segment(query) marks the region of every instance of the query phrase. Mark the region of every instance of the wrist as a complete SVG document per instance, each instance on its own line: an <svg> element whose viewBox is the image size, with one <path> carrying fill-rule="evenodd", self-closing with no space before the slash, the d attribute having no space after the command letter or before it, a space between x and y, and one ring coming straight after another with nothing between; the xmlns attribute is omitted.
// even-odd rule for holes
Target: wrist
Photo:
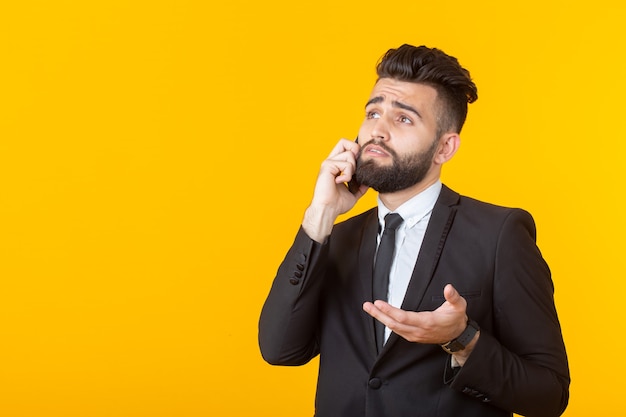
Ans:
<svg viewBox="0 0 626 417"><path fill-rule="evenodd" d="M474 348L480 336L480 330L476 332L476 333L470 343L462 350L460 350L452 354L452 357L457 361L458 365L462 367L468 359Z"/></svg>
<svg viewBox="0 0 626 417"><path fill-rule="evenodd" d="M440 345L447 353L452 354L465 350L474 340L476 337L476 335L479 331L479 325L474 321L468 318L466 326L462 333L457 337L447 342Z"/></svg>
<svg viewBox="0 0 626 417"><path fill-rule="evenodd" d="M309 237L319 243L323 243L330 234L334 225L337 215L330 207L320 207L311 205L306 209L302 223L302 227Z"/></svg>

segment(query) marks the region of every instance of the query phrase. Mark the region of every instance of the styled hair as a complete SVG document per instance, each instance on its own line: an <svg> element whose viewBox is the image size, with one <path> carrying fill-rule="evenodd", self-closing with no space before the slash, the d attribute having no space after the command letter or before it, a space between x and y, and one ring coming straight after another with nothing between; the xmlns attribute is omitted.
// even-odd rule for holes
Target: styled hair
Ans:
<svg viewBox="0 0 626 417"><path fill-rule="evenodd" d="M477 87L471 79L469 71L461 67L457 59L435 48L429 48L425 46L417 47L405 44L398 48L388 50L376 66L378 78L389 78L401 81L425 84L436 89L440 108L438 112L438 137L445 132L452 131L460 133L467 115L468 104L478 100Z"/></svg>

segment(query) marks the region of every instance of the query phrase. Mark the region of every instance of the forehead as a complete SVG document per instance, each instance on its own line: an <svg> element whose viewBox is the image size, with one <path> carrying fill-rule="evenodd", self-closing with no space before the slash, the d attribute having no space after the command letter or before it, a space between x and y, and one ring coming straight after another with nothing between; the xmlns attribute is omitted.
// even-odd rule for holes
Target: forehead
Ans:
<svg viewBox="0 0 626 417"><path fill-rule="evenodd" d="M430 109L434 111L434 107L437 99L437 91L432 86L424 84L409 82L388 78L381 78L375 85L370 96L370 100L377 97L381 97L383 102L387 102L398 101L417 106L424 110Z"/></svg>

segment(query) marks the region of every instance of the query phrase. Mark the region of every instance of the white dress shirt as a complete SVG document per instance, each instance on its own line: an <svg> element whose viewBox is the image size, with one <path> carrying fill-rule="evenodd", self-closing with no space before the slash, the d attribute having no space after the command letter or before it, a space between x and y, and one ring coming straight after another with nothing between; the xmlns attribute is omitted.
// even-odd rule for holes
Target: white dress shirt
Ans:
<svg viewBox="0 0 626 417"><path fill-rule="evenodd" d="M442 183L438 181L428 188L404 203L393 212L400 214L404 221L396 231L395 251L389 278L388 303L395 307L400 308L405 296L417 259L433 208L442 188ZM378 214L380 227L378 237L378 245L384 229L384 218L390 211L378 197ZM386 327L385 332L385 342L392 332Z"/></svg>

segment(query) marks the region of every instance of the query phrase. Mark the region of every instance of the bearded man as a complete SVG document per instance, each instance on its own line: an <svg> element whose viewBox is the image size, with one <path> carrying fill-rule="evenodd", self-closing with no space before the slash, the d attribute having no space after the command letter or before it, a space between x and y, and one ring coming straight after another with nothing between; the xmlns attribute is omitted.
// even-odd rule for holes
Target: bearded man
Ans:
<svg viewBox="0 0 626 417"><path fill-rule="evenodd" d="M301 365L320 355L315 412L316 417L488 417L520 415L553 417L561 415L568 404L570 378L566 353L554 301L550 270L536 245L535 223L529 213L521 209L500 207L462 196L441 183L441 167L455 155L469 104L477 99L477 88L458 60L437 49L405 45L387 52L377 66L378 79L367 103L357 142L341 139L321 166L312 199L293 244L279 268L259 320L259 345L265 361L278 365ZM335 225L337 217L351 209L370 187L379 193L377 207ZM297 395L297 389L280 395Z"/></svg>

